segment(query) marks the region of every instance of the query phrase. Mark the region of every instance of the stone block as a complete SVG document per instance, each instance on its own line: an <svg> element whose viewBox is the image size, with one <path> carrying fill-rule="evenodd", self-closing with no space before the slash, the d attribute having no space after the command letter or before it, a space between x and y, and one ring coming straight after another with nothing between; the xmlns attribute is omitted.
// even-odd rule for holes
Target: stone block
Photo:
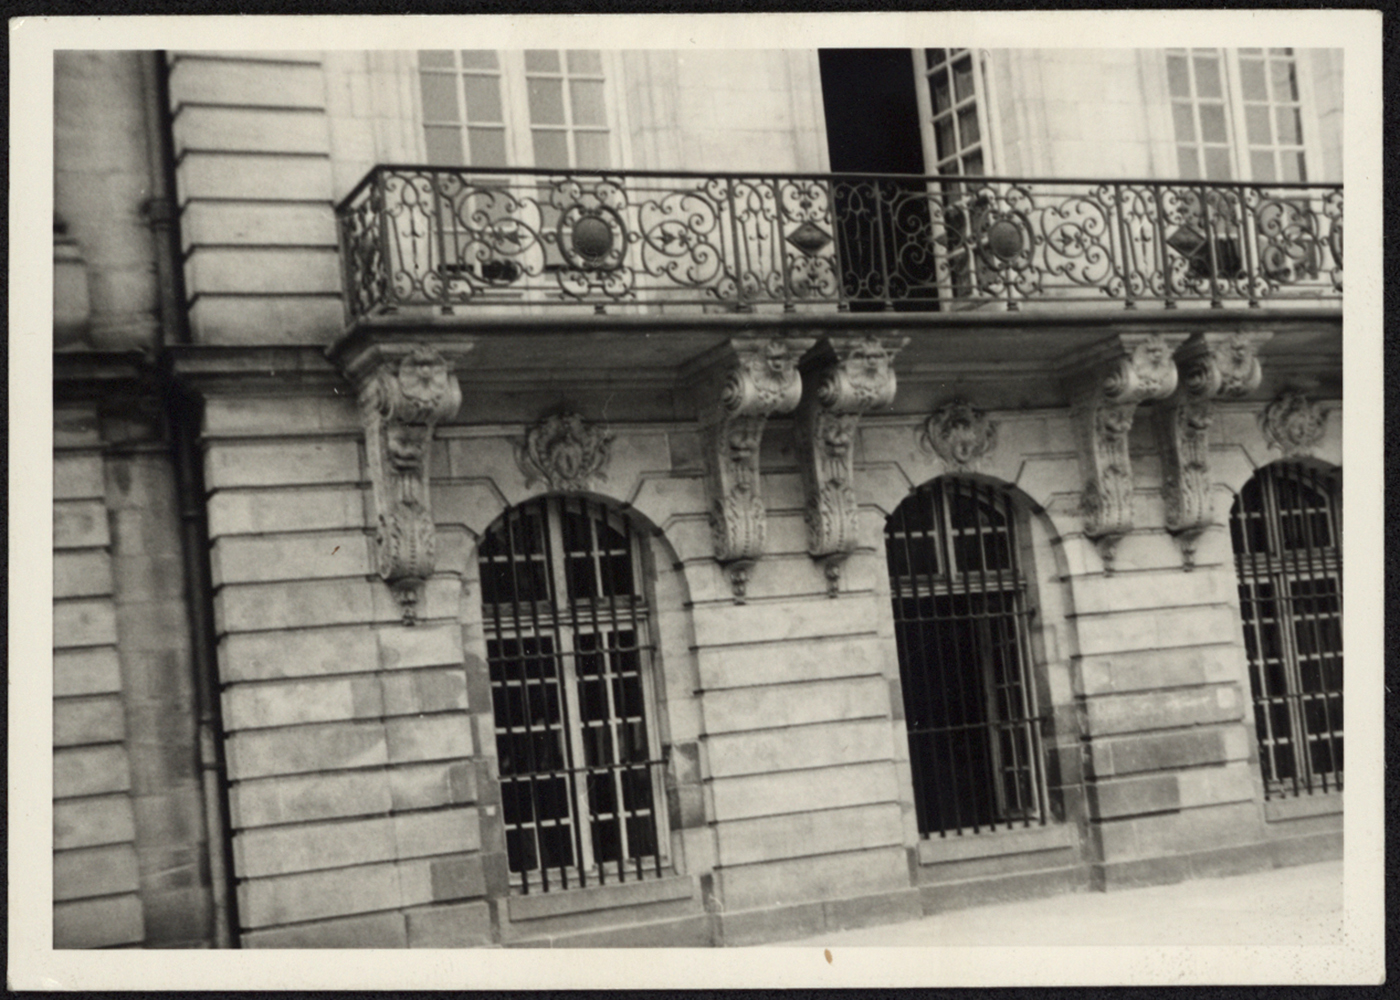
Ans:
<svg viewBox="0 0 1400 1000"><path fill-rule="evenodd" d="M241 828L388 813L394 806L390 797L390 780L384 769L271 778L235 782L229 790L231 825Z"/></svg>
<svg viewBox="0 0 1400 1000"><path fill-rule="evenodd" d="M53 444L55 451L62 449L100 449L102 442L94 404L64 405L55 405L53 412ZM99 452L89 452L96 457Z"/></svg>
<svg viewBox="0 0 1400 1000"><path fill-rule="evenodd" d="M1186 808L1232 802L1251 801L1254 797L1254 783L1251 770L1247 762L1239 761L1221 766L1192 769L1179 772L1176 776L1179 788L1182 808Z"/></svg>
<svg viewBox="0 0 1400 1000"><path fill-rule="evenodd" d="M165 512L155 508L118 507L113 505L109 515L113 541L113 553L125 556L180 556L180 539Z"/></svg>
<svg viewBox="0 0 1400 1000"><path fill-rule="evenodd" d="M311 396L275 397L225 396L210 398L204 402L203 432L210 437L283 437L292 426L307 433L354 437L363 433L361 418L354 398L347 385L340 394L331 397ZM287 207L263 206L277 214L288 211ZM329 208L317 208L325 213L330 218ZM186 208L185 219L195 205Z"/></svg>
<svg viewBox="0 0 1400 1000"><path fill-rule="evenodd" d="M232 843L237 878L246 879L387 861L395 857L393 822L388 816L375 818L245 830L235 832Z"/></svg>
<svg viewBox="0 0 1400 1000"><path fill-rule="evenodd" d="M246 948L304 949L327 948L365 949L370 948L404 948L408 946L405 917L401 912L393 911L339 919L318 920L287 927L277 927L242 933L241 944Z"/></svg>
<svg viewBox="0 0 1400 1000"><path fill-rule="evenodd" d="M440 573L426 581L424 593L417 610L419 623L439 623L443 619L450 619L454 625L462 618L462 603L464 591L460 578L449 573ZM373 622L399 622L398 627L405 630L416 630L420 625L406 626L401 623L402 608L391 589L380 580L375 580L370 588Z"/></svg>
<svg viewBox="0 0 1400 1000"><path fill-rule="evenodd" d="M282 486L296 484L353 483L361 479L360 446L356 439L323 437L310 440L257 441L221 442L209 448L205 457L205 481L210 490L239 486Z"/></svg>
<svg viewBox="0 0 1400 1000"><path fill-rule="evenodd" d="M917 887L885 893L824 902L826 930L832 931L879 925L920 919L923 915L922 895Z"/></svg>
<svg viewBox="0 0 1400 1000"><path fill-rule="evenodd" d="M323 345L335 339L343 331L344 311L340 296L327 293L259 295L245 293L203 294L189 306L190 324L196 343L225 345L308 344Z"/></svg>
<svg viewBox="0 0 1400 1000"><path fill-rule="evenodd" d="M713 944L712 921L708 915L696 915L600 929L583 931L555 937L549 940L549 945L556 948L693 948L708 947ZM515 946L525 947L542 946L538 939L533 942L518 942Z"/></svg>
<svg viewBox="0 0 1400 1000"><path fill-rule="evenodd" d="M383 714L391 716L464 710L468 707L465 672L459 668L440 670L418 670L382 675L379 679L383 689Z"/></svg>
<svg viewBox="0 0 1400 1000"><path fill-rule="evenodd" d="M97 695L122 689L122 666L115 649L110 646L100 646L74 650L53 650L53 697L64 697L80 695Z"/></svg>
<svg viewBox="0 0 1400 1000"><path fill-rule="evenodd" d="M321 109L250 108L185 104L178 107L173 117L172 130L177 158L190 151L250 153L325 153L329 151L328 119Z"/></svg>
<svg viewBox="0 0 1400 1000"><path fill-rule="evenodd" d="M388 770L388 779L393 808L397 811L434 808L445 805L475 802L478 796L478 782L475 763L468 761L450 761L416 765L401 765Z"/></svg>
<svg viewBox="0 0 1400 1000"><path fill-rule="evenodd" d="M53 945L55 949L99 948L139 944L145 939L142 902L135 894L65 902L56 902L53 906Z"/></svg>
<svg viewBox="0 0 1400 1000"><path fill-rule="evenodd" d="M233 155L217 152L190 151L183 156L177 166L178 187L185 201L206 198L217 198L233 200L320 201L330 202L333 198L330 165L323 155Z"/></svg>
<svg viewBox="0 0 1400 1000"><path fill-rule="evenodd" d="M403 903L409 905L443 902L480 897L485 893L485 881L482 855L466 854L404 861L398 864Z"/></svg>
<svg viewBox="0 0 1400 1000"><path fill-rule="evenodd" d="M1166 649L1227 643L1237 640L1238 625L1230 606L1222 604L1182 608L1160 608L1151 610L1073 616L1073 625L1078 637L1080 655L1086 656L1138 650Z"/></svg>
<svg viewBox="0 0 1400 1000"><path fill-rule="evenodd" d="M53 595L54 599L109 595L113 593L113 582L111 560L107 552L103 550L60 551L53 553Z"/></svg>
<svg viewBox="0 0 1400 1000"><path fill-rule="evenodd" d="M226 740L227 766L230 779L237 780L274 775L332 771L340 769L379 766L389 762L384 727L379 721L320 724L279 729L232 733Z"/></svg>
<svg viewBox="0 0 1400 1000"><path fill-rule="evenodd" d="M701 686L707 692L730 687L747 687L804 680L880 675L884 664L885 648L874 633L857 637L836 637L783 644L782 655L775 655L773 646L761 644L696 649L697 663Z"/></svg>
<svg viewBox="0 0 1400 1000"><path fill-rule="evenodd" d="M245 880L238 885L239 914L242 925L249 929L397 908L402 901L398 866L393 862Z"/></svg>
<svg viewBox="0 0 1400 1000"><path fill-rule="evenodd" d="M263 60L249 62L228 60L221 52L216 59L191 53L177 57L171 66L169 87L172 100L177 108L182 104L224 104L235 98L239 105L268 107L322 108L325 102L325 82L321 69L312 63L276 63Z"/></svg>
<svg viewBox="0 0 1400 1000"><path fill-rule="evenodd" d="M1116 653L1097 656L1077 657L1078 684L1083 694L1088 695L1182 687L1222 681L1237 681L1247 675L1243 649L1237 642L1196 647Z"/></svg>
<svg viewBox="0 0 1400 1000"><path fill-rule="evenodd" d="M106 795L70 800L56 801L53 806L53 846L55 850L63 850L129 842L135 838L131 800L125 795Z"/></svg>
<svg viewBox="0 0 1400 1000"><path fill-rule="evenodd" d="M1090 815L1096 818L1115 818L1152 813L1175 811L1181 809L1181 796L1177 775L1172 774L1124 780L1102 781L1089 784L1087 788Z"/></svg>
<svg viewBox="0 0 1400 1000"><path fill-rule="evenodd" d="M723 912L717 916L719 934L725 947L753 945L810 937L820 933L826 929L826 912L823 902L809 902L774 907Z"/></svg>
<svg viewBox="0 0 1400 1000"><path fill-rule="evenodd" d="M53 458L53 500L95 499L102 500L105 495L105 483L103 473L103 461L100 454L84 453L56 453Z"/></svg>
<svg viewBox="0 0 1400 1000"><path fill-rule="evenodd" d="M333 249L316 247L304 248L256 247L221 248L195 247L186 259L185 272L189 290L195 294L280 294L315 295L336 292L340 289L339 256Z"/></svg>
<svg viewBox="0 0 1400 1000"><path fill-rule="evenodd" d="M1224 731L1218 728L1201 728L1190 730L1094 740L1090 745L1090 754L1095 774L1101 777L1220 763L1231 758L1226 746Z"/></svg>
<svg viewBox="0 0 1400 1000"><path fill-rule="evenodd" d="M355 719L377 718L384 714L379 682L374 676L353 676L318 680L236 684L225 689L222 697L224 725L231 731Z"/></svg>
<svg viewBox="0 0 1400 1000"><path fill-rule="evenodd" d="M473 807L430 811L395 815L392 820L396 857L405 859L479 850L481 845L481 824L477 809Z"/></svg>
<svg viewBox="0 0 1400 1000"><path fill-rule="evenodd" d="M374 671L379 664L375 634L367 625L297 630L256 632L223 636L219 645L221 671L226 682L267 680Z"/></svg>
<svg viewBox="0 0 1400 1000"><path fill-rule="evenodd" d="M365 496L359 487L336 487L338 488L217 491L210 497L208 504L209 528L211 537L236 534L251 534L365 527Z"/></svg>
<svg viewBox="0 0 1400 1000"><path fill-rule="evenodd" d="M102 696L102 697L56 699L53 705L53 746L64 747L121 742L126 732L122 704L118 697Z"/></svg>
<svg viewBox="0 0 1400 1000"><path fill-rule="evenodd" d="M1236 598L1236 580L1230 568L1202 568L1186 574L1178 565L1161 569L1119 573L1107 576L1101 573L1073 577L1071 581L1074 607L1077 614L1119 613L1134 610L1158 610L1167 608L1221 605L1233 602Z"/></svg>
<svg viewBox="0 0 1400 1000"><path fill-rule="evenodd" d="M1059 853L1078 845L1077 827L1072 823L1051 822L1046 824L991 830L984 828L978 833L951 833L946 837L932 836L919 839L917 854L920 864L926 866L921 872L921 879L955 877L951 872L969 876L982 870L979 866L966 863L987 859L991 871L1014 864L1013 857L1033 858L1027 866L1047 867L1046 855Z"/></svg>
<svg viewBox="0 0 1400 1000"><path fill-rule="evenodd" d="M359 623L373 620L372 583L362 579L337 579L249 584L225 585L215 596L216 627L222 632L254 631L268 629Z"/></svg>
<svg viewBox="0 0 1400 1000"><path fill-rule="evenodd" d="M1252 801L1203 807L1167 814L1140 818L1133 821L1136 828L1138 849L1145 856L1186 853L1263 840L1262 824Z"/></svg>
<svg viewBox="0 0 1400 1000"><path fill-rule="evenodd" d="M1335 789L1326 793L1269 799L1263 803L1265 819L1271 823L1287 823L1318 816L1339 815L1343 813L1343 793Z"/></svg>
<svg viewBox="0 0 1400 1000"><path fill-rule="evenodd" d="M392 626L377 629L374 634L378 647L378 663L385 670L417 667L458 665L463 661L462 627L454 623L438 625L424 624L411 628Z"/></svg>
<svg viewBox="0 0 1400 1000"><path fill-rule="evenodd" d="M1241 718L1243 711L1243 697L1235 685L1213 685L1208 687L1176 688L1137 694L1117 694L1088 698L1084 704L1088 735L1096 736L1232 721Z"/></svg>
<svg viewBox="0 0 1400 1000"><path fill-rule="evenodd" d="M58 901L110 895L136 891L140 887L136 853L133 844L126 843L54 852L53 860L54 900Z"/></svg>
<svg viewBox="0 0 1400 1000"><path fill-rule="evenodd" d="M713 803L714 820L724 821L818 809L896 801L899 794L893 763L885 761L874 762L771 774L756 774L712 779L708 784Z"/></svg>
<svg viewBox="0 0 1400 1000"><path fill-rule="evenodd" d="M893 760L894 752L890 723L883 719L876 719L713 736L705 740L705 751L709 761L710 774L716 778L748 774L761 774L870 761Z"/></svg>
<svg viewBox="0 0 1400 1000"><path fill-rule="evenodd" d="M125 791L131 787L130 767L125 749L117 744L108 746L54 749L53 758L53 794L56 799Z"/></svg>
<svg viewBox="0 0 1400 1000"><path fill-rule="evenodd" d="M998 877L922 886L920 890L924 913L928 915L968 908L1042 898L1088 889L1088 871L1076 866L1039 871L1023 872Z"/></svg>
<svg viewBox="0 0 1400 1000"><path fill-rule="evenodd" d="M905 889L909 886L909 869L905 850L901 845L859 851L721 868L716 874L725 910L741 910L807 901L817 901Z"/></svg>
<svg viewBox="0 0 1400 1000"><path fill-rule="evenodd" d="M384 724L388 742L388 760L393 763L466 758L473 755L471 730L468 717L463 712L436 716L387 719Z"/></svg>
<svg viewBox="0 0 1400 1000"><path fill-rule="evenodd" d="M225 537L216 540L211 551L212 582L216 587L226 583L285 581L312 578L339 578L366 575L374 571L371 549L372 540L362 531L326 533L307 536L278 535L267 537Z"/></svg>
<svg viewBox="0 0 1400 1000"><path fill-rule="evenodd" d="M755 603L736 605L731 602L695 607L692 613L695 643L702 647L736 644L736 640L747 643L817 639L829 637L871 634L876 614L871 600L854 594L839 600L833 600L824 596L809 599Z"/></svg>
<svg viewBox="0 0 1400 1000"><path fill-rule="evenodd" d="M183 560L180 555L144 555L119 556L111 560L115 578L117 600L122 603L169 601L182 601L186 590Z"/></svg>
<svg viewBox="0 0 1400 1000"><path fill-rule="evenodd" d="M466 903L434 906L407 911L408 947L443 949L491 945L493 938L490 909L486 902Z"/></svg>
<svg viewBox="0 0 1400 1000"><path fill-rule="evenodd" d="M102 500L55 500L53 507L53 545L55 549L88 548L98 548L108 545L110 540L107 509Z"/></svg>
<svg viewBox="0 0 1400 1000"><path fill-rule="evenodd" d="M888 685L883 677L875 676L760 687L737 688L704 693L703 709L707 731L712 734L765 729L822 722L872 718L889 718L889 698Z"/></svg>
<svg viewBox="0 0 1400 1000"><path fill-rule="evenodd" d="M896 802L731 821L718 824L716 829L719 863L725 867L786 858L831 854L899 844L903 838L900 807Z"/></svg>

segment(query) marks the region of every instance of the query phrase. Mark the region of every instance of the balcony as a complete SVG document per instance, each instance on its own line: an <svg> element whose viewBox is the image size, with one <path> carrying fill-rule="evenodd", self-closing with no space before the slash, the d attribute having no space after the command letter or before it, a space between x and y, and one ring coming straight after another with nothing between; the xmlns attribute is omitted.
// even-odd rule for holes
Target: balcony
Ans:
<svg viewBox="0 0 1400 1000"><path fill-rule="evenodd" d="M1016 311L1025 306L1288 307L1341 306L1343 195L1341 185L924 177L881 175L803 175L548 171L379 166L336 208L349 322L389 315L547 314L558 308L612 315L636 314Z"/></svg>

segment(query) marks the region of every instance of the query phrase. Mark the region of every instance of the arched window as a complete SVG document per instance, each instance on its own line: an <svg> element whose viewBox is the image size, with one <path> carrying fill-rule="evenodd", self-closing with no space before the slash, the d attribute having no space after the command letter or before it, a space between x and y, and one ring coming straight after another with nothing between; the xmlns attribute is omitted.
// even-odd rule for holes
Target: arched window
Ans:
<svg viewBox="0 0 1400 1000"><path fill-rule="evenodd" d="M661 760L653 725L652 657L641 553L627 519L597 502L579 497L550 496L511 509L484 535L478 552L509 868L518 892L549 891L660 875L665 821L657 807Z"/></svg>
<svg viewBox="0 0 1400 1000"><path fill-rule="evenodd" d="M886 524L886 544L918 824L922 836L995 830L999 827L1045 822L1047 813L1041 723L1033 680L1027 625L1031 613L1020 563L1016 521L1011 501L1003 490L970 480L942 477L918 489L897 508Z"/></svg>
<svg viewBox="0 0 1400 1000"><path fill-rule="evenodd" d="M1261 468L1240 492L1231 509L1231 529L1265 794L1271 798L1341 789L1343 772L1340 499L1334 479L1299 463L1281 462Z"/></svg>

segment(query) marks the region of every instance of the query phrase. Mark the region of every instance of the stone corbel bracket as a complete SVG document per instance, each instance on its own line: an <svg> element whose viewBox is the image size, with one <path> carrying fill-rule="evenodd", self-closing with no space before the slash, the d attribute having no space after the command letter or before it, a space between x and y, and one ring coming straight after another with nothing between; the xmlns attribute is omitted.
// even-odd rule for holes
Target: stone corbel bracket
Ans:
<svg viewBox="0 0 1400 1000"><path fill-rule="evenodd" d="M1069 376L1072 418L1076 427L1084 489L1081 506L1085 535L1095 542L1107 573L1111 574L1118 541L1132 530L1134 522L1133 499L1134 483L1129 450L1129 436L1138 404L1168 398L1176 389L1178 374L1172 353L1187 339L1187 333L1119 333L1095 346L1072 363Z"/></svg>
<svg viewBox="0 0 1400 1000"><path fill-rule="evenodd" d="M431 508L429 482L429 455L434 425L455 415L462 401L460 386L447 359L435 350L423 345L378 345L348 364L347 373L355 384L365 430L366 453L373 491L378 571L393 592L401 607L403 624L415 624L426 581L434 569L435 528Z"/></svg>
<svg viewBox="0 0 1400 1000"><path fill-rule="evenodd" d="M841 566L858 544L858 509L854 487L854 437L861 414L890 406L895 397L897 383L892 360L909 338L873 335L864 337L830 337L802 360L803 393L795 419L795 436L804 492L809 554L822 565L831 598L839 595Z"/></svg>
<svg viewBox="0 0 1400 1000"><path fill-rule="evenodd" d="M759 458L762 434L769 415L792 412L803 395L797 362L815 339L738 337L723 346L698 380L699 411L706 472L705 483L715 558L728 577L736 603L744 603L750 572L765 550L766 512L762 497Z"/></svg>
<svg viewBox="0 0 1400 1000"><path fill-rule="evenodd" d="M1214 401L1218 398L1240 398L1258 387L1263 375L1257 350L1273 336L1270 332L1232 333L1205 333L1194 334L1174 355L1179 377L1176 391L1156 409L1155 424L1162 469L1162 493L1165 509L1165 526L1182 548L1184 569L1193 569L1196 545L1201 535L1213 524L1209 454L1209 431L1214 419Z"/></svg>

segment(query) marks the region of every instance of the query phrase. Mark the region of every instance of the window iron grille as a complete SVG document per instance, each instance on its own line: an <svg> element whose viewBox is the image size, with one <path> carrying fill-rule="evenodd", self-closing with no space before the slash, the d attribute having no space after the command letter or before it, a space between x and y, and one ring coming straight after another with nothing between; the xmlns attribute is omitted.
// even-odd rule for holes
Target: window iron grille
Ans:
<svg viewBox="0 0 1400 1000"><path fill-rule="evenodd" d="M1339 791L1343 781L1343 707L1342 594L1339 499L1334 480L1321 472L1298 463L1282 462L1264 467L1244 486L1232 507L1230 519L1262 777L1267 799Z"/></svg>
<svg viewBox="0 0 1400 1000"><path fill-rule="evenodd" d="M479 562L508 864L515 890L524 894L638 880L662 875L666 830L657 803L665 768L650 725L652 658L639 552L628 521L597 502L577 497L547 497L509 510L481 541Z"/></svg>
<svg viewBox="0 0 1400 1000"><path fill-rule="evenodd" d="M1013 506L1004 491L971 480L943 477L913 493L887 521L886 543L918 825L922 837L958 835L1046 823L1048 810L1041 716L1032 677L1028 630L1031 612L1020 566Z"/></svg>

